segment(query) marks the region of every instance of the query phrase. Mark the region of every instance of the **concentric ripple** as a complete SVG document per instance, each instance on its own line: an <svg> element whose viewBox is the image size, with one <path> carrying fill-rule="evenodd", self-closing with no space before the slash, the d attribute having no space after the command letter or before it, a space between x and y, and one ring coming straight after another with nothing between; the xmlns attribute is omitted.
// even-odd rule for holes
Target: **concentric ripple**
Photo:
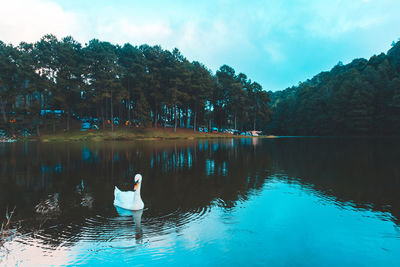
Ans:
<svg viewBox="0 0 400 267"><path fill-rule="evenodd" d="M83 217L81 220L63 224L63 218L53 218L42 225L35 226L41 229L26 231L16 236L7 246L12 250L29 251L53 258L60 254L73 254L73 248L81 247L79 257L75 257L69 264L78 265L94 258L106 261L110 260L110 255L117 254L122 250L132 256L138 253L152 253L152 257L161 258L167 253L168 255L168 248L162 253L149 246L150 242L155 246L160 245L172 235L187 225L201 221L211 210L210 206L190 208L179 207L173 211L154 210L147 208L143 211L137 212L122 210L116 208L116 212L104 215L100 214L89 217ZM31 259L24 259L20 261L25 264L32 263ZM125 260L129 263L129 257Z"/></svg>

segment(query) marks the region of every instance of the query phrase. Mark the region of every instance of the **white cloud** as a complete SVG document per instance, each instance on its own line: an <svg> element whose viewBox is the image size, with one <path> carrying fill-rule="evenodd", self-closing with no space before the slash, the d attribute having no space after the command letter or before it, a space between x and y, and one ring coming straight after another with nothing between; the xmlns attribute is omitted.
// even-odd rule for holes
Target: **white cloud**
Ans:
<svg viewBox="0 0 400 267"><path fill-rule="evenodd" d="M59 37L70 35L79 36L80 26L78 23L80 19L79 15L65 11L57 4L52 2L39 0L24 0L12 1L0 0L0 40L9 43L17 44L22 41L31 42L37 41L39 39L45 34L52 33Z"/></svg>
<svg viewBox="0 0 400 267"><path fill-rule="evenodd" d="M176 12L177 16L165 15L162 10L155 9L147 15L143 9L147 5L128 5L129 13L105 6L94 10L79 10L73 11L67 10L52 0L0 0L0 41L17 45L20 41L34 42L40 39L45 34L54 34L59 38L70 35L80 42L85 43L94 38L120 44L128 42L137 45L146 43L152 45L160 44L167 49L179 48L187 56L192 60L202 60L201 55L209 56L218 54L239 42L244 43L246 42L242 35L242 31L238 30L238 25L234 25L225 18L224 12L209 17L201 15L190 15L181 10Z"/></svg>
<svg viewBox="0 0 400 267"><path fill-rule="evenodd" d="M188 51L192 53L203 50L207 54L212 54L216 51L218 51L227 47L228 43L232 41L236 37L230 36L230 32L224 23L218 20L214 20L206 23L197 21L188 21L178 28L174 34L175 43L180 49Z"/></svg>
<svg viewBox="0 0 400 267"><path fill-rule="evenodd" d="M141 44L145 43L153 45L160 44L164 41L169 39L172 33L172 29L169 25L168 21L153 21L149 23L141 22L123 17L116 20L107 20L99 22L96 26L96 35L100 36L99 38L103 40L110 41L121 44L129 42L135 44Z"/></svg>
<svg viewBox="0 0 400 267"><path fill-rule="evenodd" d="M388 11L384 8L387 3L389 7L391 1L373 2L364 0L344 1L336 0L338 1L320 2L316 1L311 4L309 10L309 20L304 25L305 30L312 36L327 37L339 37L344 34L354 31L363 30L367 30L375 26L380 25L385 22Z"/></svg>

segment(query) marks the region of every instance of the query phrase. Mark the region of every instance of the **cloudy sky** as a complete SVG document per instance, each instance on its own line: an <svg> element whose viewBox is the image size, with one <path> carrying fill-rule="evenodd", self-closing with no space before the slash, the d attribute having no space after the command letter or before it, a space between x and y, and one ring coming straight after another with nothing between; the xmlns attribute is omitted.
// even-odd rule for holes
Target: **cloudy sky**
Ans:
<svg viewBox="0 0 400 267"><path fill-rule="evenodd" d="M400 0L394 0L220 0L201 1L183 0L139 0L96 0L89 1L75 0L0 0L0 41L17 44L21 41L35 42L46 33L52 33L59 37L71 35L80 42L84 43L93 38L120 44L128 42L135 45L146 43L152 45L159 44L166 49L178 48L190 60L200 61L214 71L224 64L228 64L238 72L242 72L268 90L281 90L313 76L323 70L328 70L340 61L347 63L358 57L368 58L373 55L388 51L392 41L400 39Z"/></svg>

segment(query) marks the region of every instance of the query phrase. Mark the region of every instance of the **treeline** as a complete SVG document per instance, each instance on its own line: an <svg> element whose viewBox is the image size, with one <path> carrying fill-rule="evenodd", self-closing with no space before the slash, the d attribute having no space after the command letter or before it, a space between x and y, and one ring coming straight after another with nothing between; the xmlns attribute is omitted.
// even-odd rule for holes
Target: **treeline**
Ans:
<svg viewBox="0 0 400 267"><path fill-rule="evenodd" d="M400 42L392 43L392 47L386 54L374 55L369 60L363 59L356 59L346 65L340 63L327 72L322 72L311 79L301 83L297 86L281 91L270 93L273 115L267 127L268 132L279 135L400 135Z"/></svg>
<svg viewBox="0 0 400 267"><path fill-rule="evenodd" d="M236 74L234 68L224 65L214 74L202 64L196 61L190 62L176 48L172 51L164 50L159 46L140 45L135 47L129 43L121 46L94 39L83 45L69 36L59 40L54 35L47 35L34 44L24 42L17 46L6 44L0 41L0 99L1 127L10 131L19 127L31 129L40 134L40 129L48 127L54 131L59 127L69 130L72 118L95 118L101 128L109 127L114 129L114 124L153 126L191 127L196 130L199 126L251 130L266 124L270 114L268 93L262 89L261 85L248 79L244 73Z"/></svg>

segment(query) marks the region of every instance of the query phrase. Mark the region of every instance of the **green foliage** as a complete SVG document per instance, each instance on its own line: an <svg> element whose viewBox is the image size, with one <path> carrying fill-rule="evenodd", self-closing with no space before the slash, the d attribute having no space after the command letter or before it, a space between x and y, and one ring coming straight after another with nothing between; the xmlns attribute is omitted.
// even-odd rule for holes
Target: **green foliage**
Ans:
<svg viewBox="0 0 400 267"><path fill-rule="evenodd" d="M59 40L53 35L46 35L34 44L22 43L17 47L0 42L0 128L12 129L16 128L30 129L39 135L41 128L47 128L48 124L52 125L53 133L57 127L69 131L71 119L88 118L102 126L114 129L114 121L119 121L119 125L141 125L190 127L196 130L200 126L242 129L246 130L263 125L268 121L270 112L268 93L262 90L260 85L247 79L245 74L236 75L234 69L226 65L222 66L215 75L202 64L196 61L190 62L176 48L172 51L164 50L159 46L142 45L138 46L127 44L120 46L94 39L84 46L69 36Z"/></svg>
<svg viewBox="0 0 400 267"><path fill-rule="evenodd" d="M282 91L271 93L271 107L273 111L272 119L266 128L270 133L281 135L400 135L400 42L397 42L386 54L374 55L369 60L357 59L346 65L338 64L328 72L323 72L297 86Z"/></svg>

